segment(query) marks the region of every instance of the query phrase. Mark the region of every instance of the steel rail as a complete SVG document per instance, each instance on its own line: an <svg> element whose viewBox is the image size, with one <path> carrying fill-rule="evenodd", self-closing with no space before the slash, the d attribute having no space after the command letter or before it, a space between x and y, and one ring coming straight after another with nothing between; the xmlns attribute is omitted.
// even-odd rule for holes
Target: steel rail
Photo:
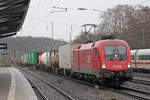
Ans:
<svg viewBox="0 0 150 100"><path fill-rule="evenodd" d="M36 76L26 71L22 70L20 70L26 73L28 73L28 75L30 75L43 82L49 86L53 88L66 98L69 100L76 100L74 98L62 90L51 83L47 81Z"/></svg>
<svg viewBox="0 0 150 100"><path fill-rule="evenodd" d="M42 99L44 100L48 100L48 99L44 93L42 91L35 83L28 78L27 79L35 91L36 88L36 90L39 94Z"/></svg>
<svg viewBox="0 0 150 100"><path fill-rule="evenodd" d="M130 96L139 100L150 100L150 98L146 98L145 96L144 97L136 94L138 93L144 95L149 95L150 95L150 93L148 92L138 90L126 87L122 86L124 87L119 87L122 88L118 90L118 89L111 90L113 91L124 95ZM129 92L136 92L134 94Z"/></svg>
<svg viewBox="0 0 150 100"><path fill-rule="evenodd" d="M128 82L138 83L140 84L149 85L150 87L150 81L142 80L136 79L134 79Z"/></svg>

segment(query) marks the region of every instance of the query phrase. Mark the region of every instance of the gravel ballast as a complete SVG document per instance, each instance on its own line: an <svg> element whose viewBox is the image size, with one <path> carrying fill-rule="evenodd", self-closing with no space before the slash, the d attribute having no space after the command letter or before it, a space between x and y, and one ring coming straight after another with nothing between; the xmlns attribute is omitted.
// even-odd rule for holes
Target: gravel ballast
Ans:
<svg viewBox="0 0 150 100"><path fill-rule="evenodd" d="M16 68L22 69L31 73L43 79L48 81L61 89L73 97L77 100L136 100L136 99L123 95L122 95L118 93L113 92L110 90L102 90L96 87L96 88L91 87L86 85L81 84L67 79L65 79L61 77L57 76L53 74L48 73L37 70L32 71L30 70L26 67L22 68L21 66ZM44 91L45 89L48 94L52 93L48 90L48 88L43 85ZM48 99L51 100L62 100L64 99L56 98L54 99Z"/></svg>

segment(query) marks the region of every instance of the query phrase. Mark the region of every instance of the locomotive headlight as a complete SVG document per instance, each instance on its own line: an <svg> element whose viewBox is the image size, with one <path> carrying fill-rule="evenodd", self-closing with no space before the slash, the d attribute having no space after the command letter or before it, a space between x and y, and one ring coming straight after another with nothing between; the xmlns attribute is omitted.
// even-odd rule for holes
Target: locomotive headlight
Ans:
<svg viewBox="0 0 150 100"><path fill-rule="evenodd" d="M102 63L102 68L106 68L106 64L104 63Z"/></svg>
<svg viewBox="0 0 150 100"><path fill-rule="evenodd" d="M131 64L129 62L127 66L129 67L127 68L131 68Z"/></svg>

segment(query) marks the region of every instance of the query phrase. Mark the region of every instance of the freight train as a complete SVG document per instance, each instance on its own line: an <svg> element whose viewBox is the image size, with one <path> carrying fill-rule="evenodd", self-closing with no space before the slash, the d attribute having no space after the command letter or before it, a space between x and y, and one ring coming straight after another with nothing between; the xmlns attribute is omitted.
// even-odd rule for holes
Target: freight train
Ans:
<svg viewBox="0 0 150 100"><path fill-rule="evenodd" d="M74 45L75 44L70 44L64 45L59 47L59 49L55 51L43 52L39 52L35 51L26 53L21 57L21 63L27 65L25 64L32 65L36 66L36 68L65 75L71 77L81 79L90 80L96 82L101 82L105 84L111 83L109 84L114 85L120 85L129 80L132 79L131 57L130 53L130 49L126 41L116 39L112 40L111 39L109 40L101 40L96 42L84 44Z"/></svg>
<svg viewBox="0 0 150 100"><path fill-rule="evenodd" d="M146 72L150 72L150 49L140 49L136 50L131 50L131 53L132 65L135 71Z"/></svg>

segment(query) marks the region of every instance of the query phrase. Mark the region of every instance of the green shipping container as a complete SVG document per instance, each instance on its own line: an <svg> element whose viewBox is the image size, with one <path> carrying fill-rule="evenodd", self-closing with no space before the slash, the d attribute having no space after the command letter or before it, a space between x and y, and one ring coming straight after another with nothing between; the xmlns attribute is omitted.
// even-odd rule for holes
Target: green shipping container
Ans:
<svg viewBox="0 0 150 100"><path fill-rule="evenodd" d="M27 64L30 64L30 54L29 56L30 52L26 53L27 57L26 58Z"/></svg>
<svg viewBox="0 0 150 100"><path fill-rule="evenodd" d="M31 51L33 52L28 52L27 55L27 63L30 64L37 64L38 62L38 55L39 51Z"/></svg>

